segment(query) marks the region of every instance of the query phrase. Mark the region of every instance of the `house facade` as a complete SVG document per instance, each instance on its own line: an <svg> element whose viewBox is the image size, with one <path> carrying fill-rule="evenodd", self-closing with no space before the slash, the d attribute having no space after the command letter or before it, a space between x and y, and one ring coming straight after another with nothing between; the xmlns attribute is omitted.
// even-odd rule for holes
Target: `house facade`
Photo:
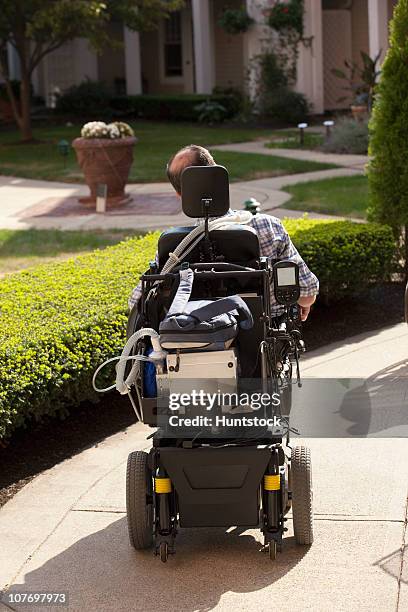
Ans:
<svg viewBox="0 0 408 612"><path fill-rule="evenodd" d="M241 8L243 0L186 0L185 7L161 22L155 31L139 33L131 31L118 22L109 24L109 35L123 44L119 48L109 49L98 55L90 49L86 39L77 39L63 46L45 58L34 74L33 85L35 93L44 97L48 104L52 104L52 93L56 87L62 91L86 79L104 81L115 93L142 94L211 93L215 87L227 88L232 87L253 92L251 84L252 58L257 57L271 42L271 30L265 24L265 10L274 5L274 0L244 0L249 14L254 21L246 33L229 35L219 25L219 19L225 7ZM344 93L343 84L332 72L332 68L341 68L345 59L360 60L360 51L364 51L373 57L382 49L382 59L388 46L388 26L397 0L304 0L305 9L304 20L305 38L311 41L307 45L300 43L299 50L296 90L305 94L315 113L337 109L345 104L337 102ZM9 66L11 77L19 77L18 61L11 47L9 53Z"/></svg>

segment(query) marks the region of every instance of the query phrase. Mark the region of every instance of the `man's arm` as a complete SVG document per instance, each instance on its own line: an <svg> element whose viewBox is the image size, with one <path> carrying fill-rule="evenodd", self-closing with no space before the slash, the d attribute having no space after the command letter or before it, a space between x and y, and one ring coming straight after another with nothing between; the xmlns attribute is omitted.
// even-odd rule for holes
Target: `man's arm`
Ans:
<svg viewBox="0 0 408 612"><path fill-rule="evenodd" d="M278 218L263 214L255 216L252 224L257 231L260 243L261 254L265 256L269 256L275 259L292 261L298 264L299 271L300 296L298 303L300 307L302 320L306 320L312 305L315 301L319 290L319 282L317 278L310 270L293 244L287 232Z"/></svg>
<svg viewBox="0 0 408 612"><path fill-rule="evenodd" d="M281 223L283 231L280 258L283 259L295 262L299 265L299 273L300 295L298 302L300 309L301 320L305 321L309 315L311 307L316 300L316 297L319 291L319 282L316 276L311 271L306 264L293 244L289 235Z"/></svg>

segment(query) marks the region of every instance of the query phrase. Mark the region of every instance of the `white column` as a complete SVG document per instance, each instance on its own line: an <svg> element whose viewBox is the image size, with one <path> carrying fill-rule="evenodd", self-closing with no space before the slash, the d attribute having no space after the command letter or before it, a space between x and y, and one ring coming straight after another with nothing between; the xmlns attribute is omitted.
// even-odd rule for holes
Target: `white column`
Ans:
<svg viewBox="0 0 408 612"><path fill-rule="evenodd" d="M9 74L9 78L19 80L21 76L20 65L20 60L17 52L15 48L11 43L7 43L8 67Z"/></svg>
<svg viewBox="0 0 408 612"><path fill-rule="evenodd" d="M193 26L194 47L196 86L196 93L212 93L215 84L214 47L211 32L212 25L210 17L210 9L209 0L192 0Z"/></svg>
<svg viewBox="0 0 408 612"><path fill-rule="evenodd" d="M127 95L135 95L142 94L141 58L140 47L140 37L139 32L133 31L126 27L124 27L124 43L125 61L126 83Z"/></svg>
<svg viewBox="0 0 408 612"><path fill-rule="evenodd" d="M321 2L315 2L315 0L305 0L304 5L305 9L304 18L304 35L307 43L299 42L299 54L297 68L297 77L296 90L304 94L312 106L312 113L317 114L323 113L324 107L323 66L322 18L322 9Z"/></svg>
<svg viewBox="0 0 408 612"><path fill-rule="evenodd" d="M369 47L370 55L373 59L381 50L381 61L383 60L388 47L388 2L385 0L368 0L368 11L369 33Z"/></svg>

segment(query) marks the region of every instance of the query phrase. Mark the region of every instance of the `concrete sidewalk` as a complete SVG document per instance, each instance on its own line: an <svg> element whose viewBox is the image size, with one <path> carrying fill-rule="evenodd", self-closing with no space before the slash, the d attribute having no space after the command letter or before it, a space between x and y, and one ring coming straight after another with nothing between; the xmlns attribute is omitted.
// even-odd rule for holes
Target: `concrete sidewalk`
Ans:
<svg viewBox="0 0 408 612"><path fill-rule="evenodd" d="M321 163L333 164L337 166L363 170L370 159L365 155L337 154L331 153L325 153L321 151L305 149L271 148L265 146L270 142L266 140L259 140L257 141L213 146L212 149L244 153L253 153L287 158L305 161L313 161Z"/></svg>
<svg viewBox="0 0 408 612"><path fill-rule="evenodd" d="M165 566L148 551L137 553L130 548L127 537L124 495L126 457L131 450L149 448L146 436L152 430L137 424L43 473L26 486L0 511L0 588L11 587L13 591L69 591L69 611L96 610L110 612L135 610L158 612L223 610L301 612L308 610L319 612L382 612L408 609L408 556L406 548L408 468L406 439L308 439L313 455L315 508L315 543L309 549L295 546L291 525L285 538L283 551L272 564L260 551L260 534L254 530L181 530L177 542L177 553ZM381 331L354 337L345 342L310 353L303 361L303 376L358 376L380 380L385 371L392 373L408 369L408 326L401 324ZM14 604L13 609L25 609Z"/></svg>
<svg viewBox="0 0 408 612"><path fill-rule="evenodd" d="M72 204L79 197L87 195L88 189L85 185L42 181L0 176L0 229L7 229L63 229L67 230L123 228L136 229L159 229L188 223L189 219L181 213L181 203L168 183L129 184L126 191L132 195L134 204L132 208L114 210L102 215L92 211L83 210ZM291 211L280 208L292 197L282 189L286 186L316 180L361 174L361 169L344 167L314 172L232 183L230 187L231 207L242 210L245 200L253 196L261 203L263 212L268 212L279 217L302 217L303 211ZM311 214L311 218L333 218L328 215ZM149 202L152 208L149 213ZM163 208L161 212L161 201Z"/></svg>

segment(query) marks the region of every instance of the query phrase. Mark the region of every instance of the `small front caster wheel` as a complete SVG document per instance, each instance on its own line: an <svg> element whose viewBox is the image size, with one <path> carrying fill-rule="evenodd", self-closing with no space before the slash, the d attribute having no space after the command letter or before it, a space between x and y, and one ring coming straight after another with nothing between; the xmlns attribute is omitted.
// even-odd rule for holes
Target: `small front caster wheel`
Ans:
<svg viewBox="0 0 408 612"><path fill-rule="evenodd" d="M160 545L159 551L160 559L163 563L167 562L168 558L168 543L166 542L161 542Z"/></svg>
<svg viewBox="0 0 408 612"><path fill-rule="evenodd" d="M275 540L271 540L268 545L268 549L269 559L272 560L276 560L277 554L277 543Z"/></svg>

